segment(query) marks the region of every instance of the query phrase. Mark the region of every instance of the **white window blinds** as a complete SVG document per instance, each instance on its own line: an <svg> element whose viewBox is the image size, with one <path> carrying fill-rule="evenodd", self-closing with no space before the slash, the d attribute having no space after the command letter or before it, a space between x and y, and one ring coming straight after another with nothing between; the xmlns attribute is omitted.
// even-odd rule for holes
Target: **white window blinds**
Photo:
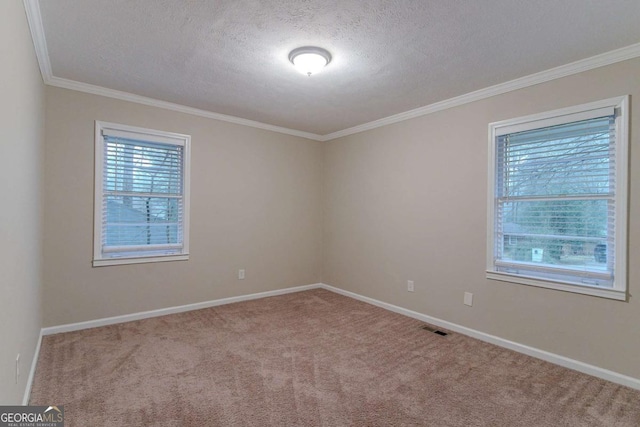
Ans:
<svg viewBox="0 0 640 427"><path fill-rule="evenodd" d="M158 135L104 128L101 132L101 179L99 209L99 252L95 258L105 259L179 255L185 253L185 225L186 211L185 188L186 144L184 140Z"/></svg>
<svg viewBox="0 0 640 427"><path fill-rule="evenodd" d="M614 283L616 244L616 117L612 107L576 121L558 120L563 123L514 132L495 132L495 179L493 255L494 271L546 280L601 287L612 287Z"/></svg>

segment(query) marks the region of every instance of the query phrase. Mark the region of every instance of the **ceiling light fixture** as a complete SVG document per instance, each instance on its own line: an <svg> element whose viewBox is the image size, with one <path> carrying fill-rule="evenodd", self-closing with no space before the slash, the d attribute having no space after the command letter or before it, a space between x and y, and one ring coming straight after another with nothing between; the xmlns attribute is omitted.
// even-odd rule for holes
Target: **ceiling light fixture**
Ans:
<svg viewBox="0 0 640 427"><path fill-rule="evenodd" d="M320 72L325 66L329 64L331 60L331 56L329 52L323 48L310 46L306 46L295 49L289 53L289 61L302 73L308 76Z"/></svg>

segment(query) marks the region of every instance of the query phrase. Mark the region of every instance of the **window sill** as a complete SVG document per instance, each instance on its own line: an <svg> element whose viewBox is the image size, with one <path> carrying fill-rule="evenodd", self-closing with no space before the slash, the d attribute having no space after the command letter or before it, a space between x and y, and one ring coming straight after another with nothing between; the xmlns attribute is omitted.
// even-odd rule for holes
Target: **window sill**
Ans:
<svg viewBox="0 0 640 427"><path fill-rule="evenodd" d="M625 291L585 285L579 285L568 283L542 280L542 279L526 277L520 275L491 271L487 271L486 274L487 279L539 287L556 290L606 298L615 300L626 301L627 295Z"/></svg>
<svg viewBox="0 0 640 427"><path fill-rule="evenodd" d="M97 267L119 265L133 264L146 263L165 262L172 261L187 261L189 258L189 254L182 254L178 255L156 256L143 257L127 258L115 258L93 259L93 267Z"/></svg>

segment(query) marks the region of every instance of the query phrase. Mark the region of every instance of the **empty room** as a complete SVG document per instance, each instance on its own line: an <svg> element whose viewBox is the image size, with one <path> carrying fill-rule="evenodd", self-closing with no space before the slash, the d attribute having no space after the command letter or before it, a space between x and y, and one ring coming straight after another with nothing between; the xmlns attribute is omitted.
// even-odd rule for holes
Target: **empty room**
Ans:
<svg viewBox="0 0 640 427"><path fill-rule="evenodd" d="M0 3L0 128L2 132L0 242L0 426L640 426L640 105L640 1L542 0L356 0L290 1L258 0L5 0Z"/></svg>

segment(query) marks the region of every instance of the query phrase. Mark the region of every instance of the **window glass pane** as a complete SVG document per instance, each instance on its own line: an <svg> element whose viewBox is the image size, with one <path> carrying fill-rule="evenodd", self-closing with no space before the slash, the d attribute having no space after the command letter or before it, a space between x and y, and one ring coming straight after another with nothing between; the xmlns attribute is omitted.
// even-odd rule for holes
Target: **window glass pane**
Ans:
<svg viewBox="0 0 640 427"><path fill-rule="evenodd" d="M104 180L105 190L130 192L180 194L182 187L182 147L128 140L121 138L105 137L105 157Z"/></svg>
<svg viewBox="0 0 640 427"><path fill-rule="evenodd" d="M180 242L179 227L182 215L180 199L174 198L115 196L107 196L106 201L106 224L103 241L106 246L124 246L129 245L134 246L168 244L175 244Z"/></svg>
<svg viewBox="0 0 640 427"><path fill-rule="evenodd" d="M609 193L613 183L612 164L614 160L610 142L614 128L614 117L596 119L505 135L498 138L498 185L499 195L506 197L601 194Z"/></svg>
<svg viewBox="0 0 640 427"><path fill-rule="evenodd" d="M502 259L524 262L541 263L566 267L600 270L606 269L606 256L607 233L610 226L608 216L608 200L554 200L552 201L529 201L504 203L500 208L502 239Z"/></svg>
<svg viewBox="0 0 640 427"><path fill-rule="evenodd" d="M615 194L615 116L585 120L503 135L496 138L496 209L494 246L496 270L529 276L603 286L612 286L614 261Z"/></svg>
<svg viewBox="0 0 640 427"><path fill-rule="evenodd" d="M153 251L158 250L158 245L162 246L173 245L174 251L180 252L179 245L182 241L183 202L182 196L183 180L183 146L129 139L121 137L105 136L104 141L105 156L103 174L103 221L102 242L104 250L114 255L118 251L128 253L133 250L143 252L149 249L144 246L154 246Z"/></svg>
<svg viewBox="0 0 640 427"><path fill-rule="evenodd" d="M189 202L190 136L96 121L95 153L96 157L94 230L94 267L149 262L187 260L189 253Z"/></svg>

